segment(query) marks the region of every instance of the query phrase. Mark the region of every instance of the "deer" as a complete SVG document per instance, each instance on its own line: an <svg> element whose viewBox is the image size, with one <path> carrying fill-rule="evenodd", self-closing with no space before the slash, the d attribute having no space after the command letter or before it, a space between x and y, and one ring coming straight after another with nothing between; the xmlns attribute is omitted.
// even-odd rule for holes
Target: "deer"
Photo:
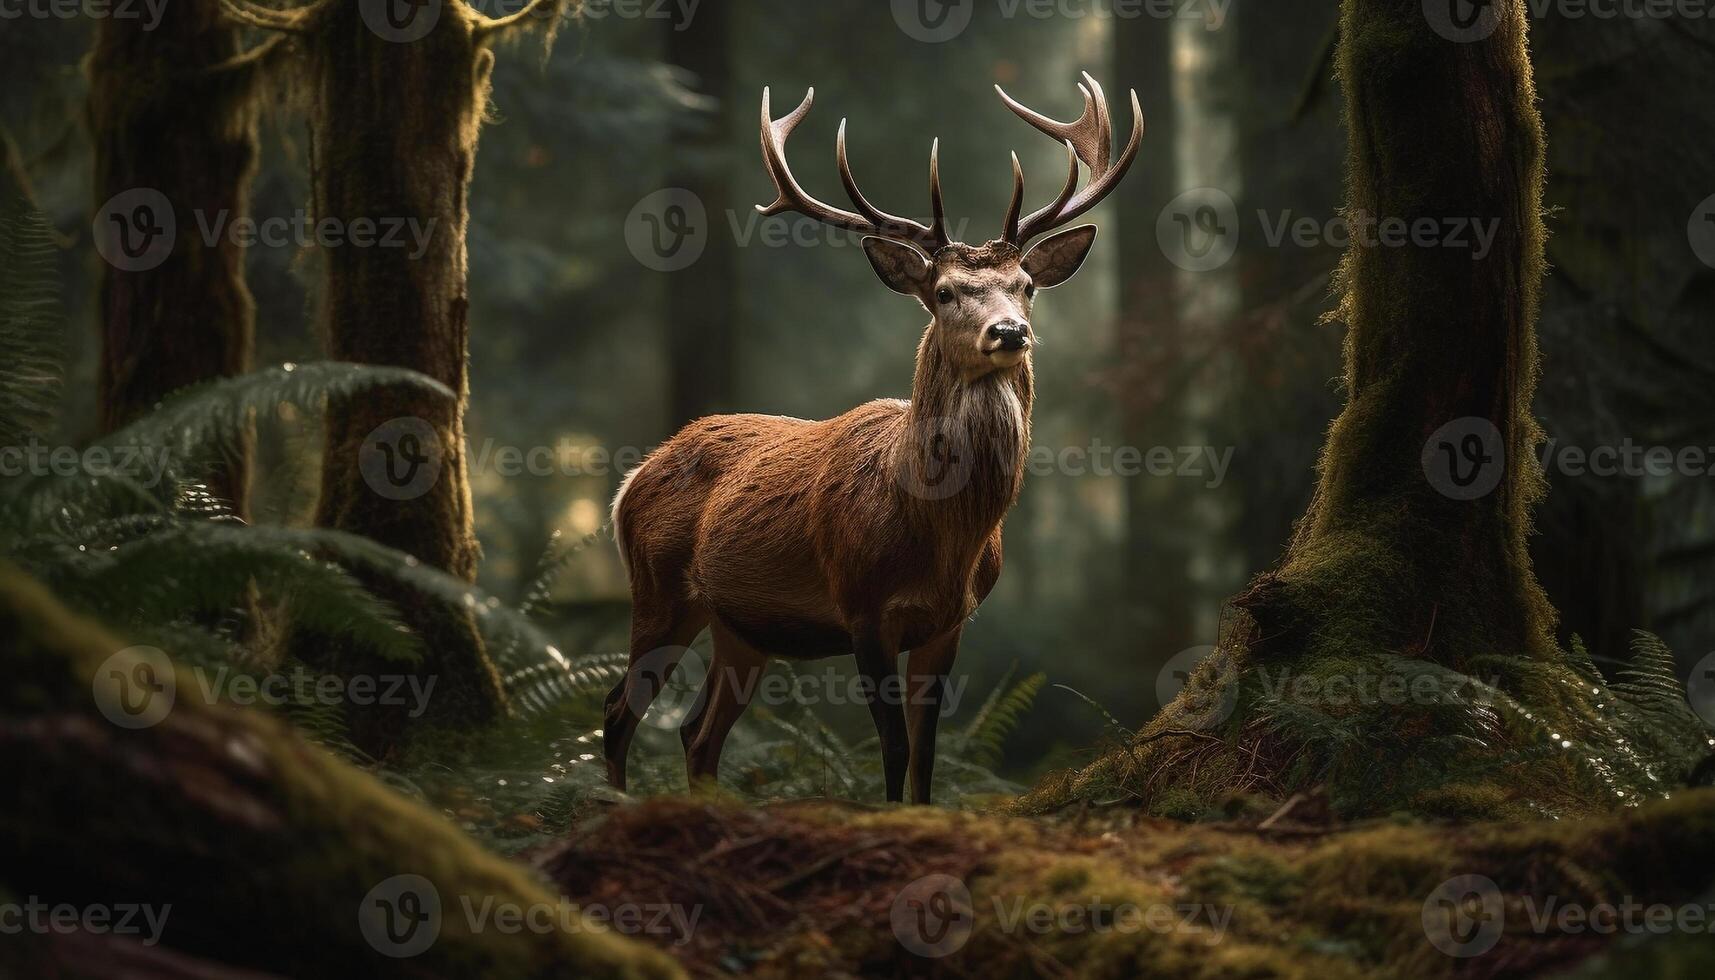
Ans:
<svg viewBox="0 0 1715 980"><path fill-rule="evenodd" d="M611 524L633 598L629 667L605 700L604 753L609 783L624 792L628 750L636 728L691 642L709 629L713 655L701 690L680 728L690 783L716 780L722 747L771 658L801 661L852 655L880 744L887 802L902 802L908 772L913 804L930 802L937 722L963 630L1002 572L1002 523L1019 496L1030 437L1033 393L1031 312L1036 292L1070 280L1096 240L1094 224L1058 230L1089 211L1113 190L1136 158L1146 125L1135 90L1131 92L1132 129L1124 149L1113 159L1109 106L1099 83L1082 73L1083 114L1068 124L1035 112L995 87L1008 109L1066 148L1068 177L1051 203L1024 215L1024 171L1012 153L1013 190L1000 237L977 245L952 240L947 229L939 173L939 140L930 149L930 225L879 210L861 193L847 158L845 119L836 136L836 168L855 212L824 203L804 191L787 164L785 142L814 105L814 89L784 118L772 118L769 88L761 93L760 138L764 166L778 196L760 215L793 212L857 236L875 273L889 290L917 300L932 318L919 339L910 400L881 399L820 422L758 414L713 415L688 423L625 476L612 502Z"/></svg>

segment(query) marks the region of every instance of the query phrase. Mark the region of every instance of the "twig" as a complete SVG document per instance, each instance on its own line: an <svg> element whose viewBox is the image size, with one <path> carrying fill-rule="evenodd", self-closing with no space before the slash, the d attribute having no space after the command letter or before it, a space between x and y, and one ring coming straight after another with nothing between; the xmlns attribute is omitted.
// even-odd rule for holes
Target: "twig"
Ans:
<svg viewBox="0 0 1715 980"><path fill-rule="evenodd" d="M1277 811L1256 826L1258 830L1265 830L1269 829L1306 799L1305 795L1301 793L1294 793Z"/></svg>
<svg viewBox="0 0 1715 980"><path fill-rule="evenodd" d="M1132 744L1139 745L1151 742L1161 738L1172 736L1198 738L1214 742L1218 744L1225 744L1224 739L1208 733L1184 729L1166 729L1134 740Z"/></svg>

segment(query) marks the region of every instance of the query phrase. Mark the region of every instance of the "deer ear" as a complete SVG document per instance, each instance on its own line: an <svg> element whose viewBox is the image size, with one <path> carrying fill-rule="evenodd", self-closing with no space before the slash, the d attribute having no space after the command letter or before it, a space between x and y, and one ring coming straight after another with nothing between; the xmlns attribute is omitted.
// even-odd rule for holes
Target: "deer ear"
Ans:
<svg viewBox="0 0 1715 980"><path fill-rule="evenodd" d="M1056 234L1041 241L1031 248L1022 261L1022 266L1038 288L1050 288L1066 282L1078 271L1093 245L1097 230L1095 225L1082 225Z"/></svg>
<svg viewBox="0 0 1715 980"><path fill-rule="evenodd" d="M920 298L925 295L932 271L932 264L918 249L909 244L871 236L863 238L862 245L867 257L881 281L895 292Z"/></svg>

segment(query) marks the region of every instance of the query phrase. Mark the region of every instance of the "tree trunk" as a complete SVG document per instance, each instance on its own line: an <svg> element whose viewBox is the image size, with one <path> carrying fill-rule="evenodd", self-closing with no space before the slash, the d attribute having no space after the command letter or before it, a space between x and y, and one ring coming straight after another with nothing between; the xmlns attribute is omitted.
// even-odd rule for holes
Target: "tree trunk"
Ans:
<svg viewBox="0 0 1715 980"><path fill-rule="evenodd" d="M494 55L477 34L477 15L464 3L439 4L437 16L426 35L414 40L387 38L367 24L357 2L335 2L315 22L320 57L314 68L314 201L317 220L354 230L360 222L407 222L397 241L326 246L325 322L329 355L336 360L409 367L433 377L458 393L454 402L400 392L345 403L329 413L316 524L367 536L472 582L479 559L465 446L469 312L466 243L468 189ZM438 678L432 705L419 720L425 730L491 721L505 713L505 697L470 610L452 609L378 581L375 591L400 607L404 620L423 635L428 651L417 671ZM401 739L409 722L402 708L375 707L353 721L360 746L384 753ZM396 672L394 667L366 662L355 651L312 651L349 674Z"/></svg>
<svg viewBox="0 0 1715 980"><path fill-rule="evenodd" d="M0 567L0 665L13 680L0 699L0 775L12 794L0 815L0 893L10 901L109 909L137 933L56 929L9 937L0 946L0 974L26 976L254 977L320 975L670 978L681 973L663 953L590 927L523 868L483 850L447 821L301 739L263 712L210 703L197 696L199 681L142 647L121 652L122 641L64 610L39 586L8 565ZM512 932L475 917L509 907L529 911L532 928ZM150 919L124 912L128 906L153 909L157 943L148 943ZM120 686L132 678L152 681L152 691Z"/></svg>
<svg viewBox="0 0 1715 980"><path fill-rule="evenodd" d="M714 112L696 118L697 129L674 133L672 185L688 190L703 202L709 224L705 249L695 263L671 273L667 284L671 422L674 426L730 408L734 379L737 290L736 243L725 221L731 209L729 189L730 159L723 149L730 129L731 67L729 39L730 3L706 6L689 24L666 21L668 61L695 74L697 90L715 101Z"/></svg>
<svg viewBox="0 0 1715 980"><path fill-rule="evenodd" d="M1155 18L1116 18L1112 21L1114 70L1111 93L1138 92L1150 129L1135 167L1111 196L1118 216L1119 321L1117 330L1120 410L1128 444L1146 453L1150 446L1179 445L1183 408L1172 379L1181 370L1188 343L1177 305L1173 272L1156 237L1158 217L1180 189L1174 149L1176 126L1172 80L1172 36L1169 26ZM1193 643L1192 614L1195 604L1186 573L1195 544L1185 532L1185 481L1137 478L1125 480L1127 518L1123 578L1125 592L1137 606L1138 621L1129 625L1155 650L1171 653Z"/></svg>
<svg viewBox="0 0 1715 980"><path fill-rule="evenodd" d="M89 82L88 122L94 146L95 233L107 262L100 285L99 415L103 432L125 426L175 389L248 371L253 345L254 303L243 279L244 251L229 235L205 236L203 228L228 228L247 213L249 184L257 158L253 72L248 68L215 70L240 52L236 31L222 18L219 0L185 0L164 6L152 31L140 19L102 18L87 66ZM246 506L250 442L246 438L210 463L209 488L242 515ZM138 207L164 208L171 214L150 215L165 232L151 251ZM143 249L127 255L126 245Z"/></svg>
<svg viewBox="0 0 1715 980"><path fill-rule="evenodd" d="M1338 62L1348 118L1348 214L1408 229L1405 241L1375 225L1348 248L1336 282L1345 338L1345 405L1323 445L1317 488L1278 568L1259 576L1233 602L1216 651L1201 663L1172 703L1127 746L1078 773L1042 785L1022 806L1053 807L1069 798L1110 796L1118 785L1158 812L1194 816L1222 806L1237 793L1293 794L1325 785L1336 807L1349 814L1409 809L1434 813L1573 812L1629 798L1657 777L1605 766L1600 756L1632 752L1601 706L1593 666L1555 646L1553 610L1537 583L1526 548L1530 507L1543 490L1530 402L1537 377L1536 316L1544 267L1543 188L1544 142L1527 50L1524 0L1502 0L1485 11L1499 19L1489 36L1458 43L1435 31L1419 0L1344 0ZM1427 221L1429 245L1412 244L1410 228ZM1471 222L1493 233L1479 250Z"/></svg>
<svg viewBox="0 0 1715 980"><path fill-rule="evenodd" d="M1544 141L1528 54L1522 2L1495 4L1496 28L1488 38L1463 44L1438 35L1416 0L1346 0L1339 60L1348 127L1348 213L1412 225L1422 220L1447 235L1452 221L1472 219L1496 232L1487 254L1476 254L1470 232L1465 246L1355 245L1347 251L1336 285L1343 299L1335 317L1346 325L1346 406L1333 424L1321 457L1319 486L1278 570L1261 577L1234 603L1255 621L1247 644L1254 655L1412 650L1458 669L1467 656L1495 653L1552 658L1554 612L1537 583L1526 546L1531 509L1544 485L1534 448L1542 436L1530 409L1538 372L1535 328L1544 263L1543 191Z"/></svg>

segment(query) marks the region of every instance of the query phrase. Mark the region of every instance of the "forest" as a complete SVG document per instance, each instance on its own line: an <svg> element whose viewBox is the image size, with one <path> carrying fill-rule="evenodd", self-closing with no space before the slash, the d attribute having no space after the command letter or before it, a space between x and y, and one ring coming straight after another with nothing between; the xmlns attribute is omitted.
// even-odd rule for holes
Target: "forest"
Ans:
<svg viewBox="0 0 1715 980"><path fill-rule="evenodd" d="M0 978L533 977L1703 977L1715 972L1715 333L1715 1L1673 0L0 0L0 670Z"/></svg>

